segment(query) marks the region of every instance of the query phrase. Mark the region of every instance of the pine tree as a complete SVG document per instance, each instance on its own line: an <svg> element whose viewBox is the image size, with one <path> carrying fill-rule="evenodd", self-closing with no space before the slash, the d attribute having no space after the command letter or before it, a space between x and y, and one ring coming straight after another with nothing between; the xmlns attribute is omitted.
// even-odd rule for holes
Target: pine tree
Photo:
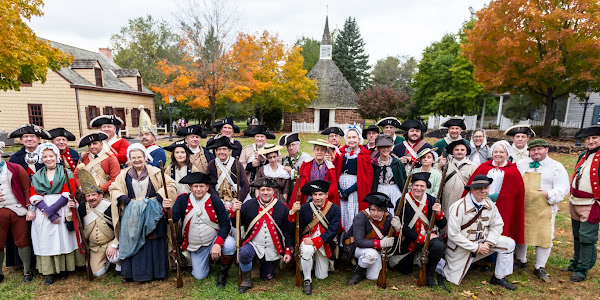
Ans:
<svg viewBox="0 0 600 300"><path fill-rule="evenodd" d="M368 61L369 58L364 49L365 44L358 27L355 18L349 17L345 22L342 30L335 37L332 54L333 60L355 91L359 92L369 85L369 73L367 72L369 68Z"/></svg>

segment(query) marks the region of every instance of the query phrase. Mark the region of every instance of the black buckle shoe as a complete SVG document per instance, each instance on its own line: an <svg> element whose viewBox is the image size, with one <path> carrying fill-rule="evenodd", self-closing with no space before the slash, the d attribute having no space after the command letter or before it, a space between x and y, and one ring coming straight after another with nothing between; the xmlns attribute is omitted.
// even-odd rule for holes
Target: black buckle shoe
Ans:
<svg viewBox="0 0 600 300"><path fill-rule="evenodd" d="M446 292L451 293L451 291L445 284L445 279L443 275L438 273L437 272L438 286L439 286L446 291Z"/></svg>
<svg viewBox="0 0 600 300"><path fill-rule="evenodd" d="M513 271L516 271L521 269L525 269L527 266L527 262L522 262L518 260L515 259L513 266Z"/></svg>
<svg viewBox="0 0 600 300"><path fill-rule="evenodd" d="M46 279L44 283L46 285L52 285L55 281L55 276L53 275L49 275Z"/></svg>
<svg viewBox="0 0 600 300"><path fill-rule="evenodd" d="M574 272L573 276L570 279L570 281L575 282L581 282L585 280L587 276L580 272Z"/></svg>
<svg viewBox="0 0 600 300"><path fill-rule="evenodd" d="M312 293L312 284L310 280L305 280L303 283L303 285L302 290L305 295L311 295Z"/></svg>
<svg viewBox="0 0 600 300"><path fill-rule="evenodd" d="M515 286L509 282L508 281L506 278L498 279L494 276L492 276L490 280L490 284L495 285L503 286L505 288L512 291L516 290L516 286Z"/></svg>
<svg viewBox="0 0 600 300"><path fill-rule="evenodd" d="M543 267L542 267L538 269L534 269L533 274L537 276L540 279L546 283L549 283L550 281L550 279L546 272L545 268Z"/></svg>
<svg viewBox="0 0 600 300"><path fill-rule="evenodd" d="M31 282L33 280L33 276L31 272L27 273L25 273L24 276L23 281L26 282Z"/></svg>

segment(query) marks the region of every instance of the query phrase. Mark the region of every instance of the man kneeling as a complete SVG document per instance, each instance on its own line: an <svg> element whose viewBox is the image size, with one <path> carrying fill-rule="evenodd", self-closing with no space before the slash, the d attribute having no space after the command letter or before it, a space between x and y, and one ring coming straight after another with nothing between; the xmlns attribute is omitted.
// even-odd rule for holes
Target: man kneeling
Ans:
<svg viewBox="0 0 600 300"><path fill-rule="evenodd" d="M493 180L484 175L478 175L473 178L472 184L464 187L470 193L450 206L448 216L448 239L446 253L446 264L444 268L444 274L447 280L455 284L460 284L471 264L494 253L498 253L494 274L490 280L490 284L502 286L510 290L517 289L504 277L513 273L513 254L515 247L514 239L501 235L504 223L494 203L488 198L489 186Z"/></svg>
<svg viewBox="0 0 600 300"><path fill-rule="evenodd" d="M330 259L333 259L332 255L332 251L336 246L334 239L339 229L341 220L341 212L338 206L327 200L330 182L322 180L316 180L309 182L302 187L300 192L312 196L312 201L301 206L299 199L294 204L289 213L288 219L291 227L295 223L296 217L296 212L299 211L299 226L302 230L301 235L300 251L302 271L304 276L303 291L306 295L312 294L311 272L314 264L316 278L321 279L327 278L330 267Z"/></svg>

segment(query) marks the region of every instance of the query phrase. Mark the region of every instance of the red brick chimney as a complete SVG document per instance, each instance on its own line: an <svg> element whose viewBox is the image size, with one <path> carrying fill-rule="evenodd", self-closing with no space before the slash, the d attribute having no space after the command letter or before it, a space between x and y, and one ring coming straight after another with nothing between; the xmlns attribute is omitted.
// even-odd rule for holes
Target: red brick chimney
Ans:
<svg viewBox="0 0 600 300"><path fill-rule="evenodd" d="M113 59L112 50L113 49L107 48L99 48L99 53L110 59Z"/></svg>

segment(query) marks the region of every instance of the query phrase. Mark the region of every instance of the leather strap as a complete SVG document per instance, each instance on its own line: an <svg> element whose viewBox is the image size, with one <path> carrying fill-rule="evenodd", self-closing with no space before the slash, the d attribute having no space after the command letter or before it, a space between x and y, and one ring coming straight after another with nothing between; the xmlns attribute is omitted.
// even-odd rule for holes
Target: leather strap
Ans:
<svg viewBox="0 0 600 300"><path fill-rule="evenodd" d="M484 208L483 206L474 217L466 223L461 226L461 231L465 229L470 227L473 223L477 221L477 220L481 215L482 212Z"/></svg>
<svg viewBox="0 0 600 300"><path fill-rule="evenodd" d="M310 207L313 211L313 215L316 216L305 228L302 233L302 235L303 235L310 231L317 223L321 223L324 228L328 230L328 222L324 217L332 206L332 202L328 202L320 213L318 209L314 206L313 202L309 202Z"/></svg>

